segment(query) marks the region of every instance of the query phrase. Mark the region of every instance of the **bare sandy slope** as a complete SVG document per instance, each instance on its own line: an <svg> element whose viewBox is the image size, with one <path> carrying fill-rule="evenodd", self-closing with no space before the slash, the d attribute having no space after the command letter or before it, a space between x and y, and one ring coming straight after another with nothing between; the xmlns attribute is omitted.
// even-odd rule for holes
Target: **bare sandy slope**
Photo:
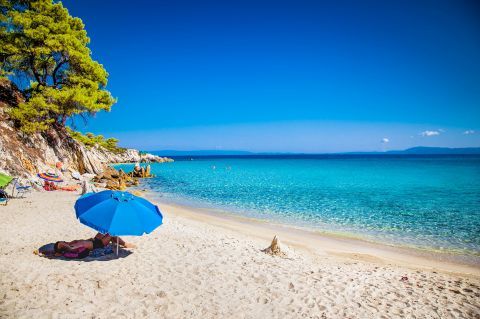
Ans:
<svg viewBox="0 0 480 319"><path fill-rule="evenodd" d="M162 204L165 216L165 224L149 235L138 238L125 238L139 246L129 255L123 250L119 259L95 261L73 261L51 260L34 255L33 251L45 243L91 237L94 232L74 219L73 204L78 195L68 193L32 193L28 199L12 200L7 207L0 206L0 318L7 318L243 318L456 318L480 318L480 278L467 268L462 275L433 269L432 265L410 266L388 261L384 256L376 256L371 248L354 256L350 246L336 250L332 245L317 250L294 244L295 237L287 238L286 242L293 244L286 250L288 258L271 257L260 251L277 230L257 225L252 228L209 218L194 217L194 213ZM392 255L390 260L395 260L400 255ZM401 276L407 276L409 280L401 281ZM263 234L251 234L259 229ZM462 272L463 268L453 269Z"/></svg>

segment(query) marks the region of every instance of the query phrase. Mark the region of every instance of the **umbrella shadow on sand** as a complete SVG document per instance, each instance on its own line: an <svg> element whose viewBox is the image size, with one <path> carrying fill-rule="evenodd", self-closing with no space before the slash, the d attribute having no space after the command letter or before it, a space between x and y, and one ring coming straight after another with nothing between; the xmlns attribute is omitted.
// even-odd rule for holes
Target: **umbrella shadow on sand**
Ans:
<svg viewBox="0 0 480 319"><path fill-rule="evenodd" d="M53 259L65 261L80 261L84 262L103 261L108 261L125 258L132 254L132 251L121 248L119 248L118 253L118 257L115 253L115 248L110 245L105 248L98 249L92 250L87 257L81 258L68 258L64 256L55 254L54 248L54 243L50 243L44 245L34 252L34 253L38 255L49 259Z"/></svg>

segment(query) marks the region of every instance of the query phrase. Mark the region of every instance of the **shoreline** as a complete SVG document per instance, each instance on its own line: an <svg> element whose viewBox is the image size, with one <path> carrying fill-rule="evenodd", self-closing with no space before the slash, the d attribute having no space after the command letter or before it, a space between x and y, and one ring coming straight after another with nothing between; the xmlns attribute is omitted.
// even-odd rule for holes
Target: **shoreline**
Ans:
<svg viewBox="0 0 480 319"><path fill-rule="evenodd" d="M181 203L169 200L162 200L163 194L146 187L141 182L138 186L134 186L130 190L134 192L140 192L139 196L144 196L159 206L162 211L170 211L179 216L221 227L225 229L234 230L245 235L270 242L276 234L281 241L296 248L300 248L316 255L326 255L355 260L363 260L374 261L384 264L391 264L419 269L426 269L471 276L480 277L480 256L476 254L464 254L459 250L436 250L432 248L419 246L388 243L383 243L363 237L354 233L328 231L286 224L279 221L257 218L243 215L217 207L201 207L186 203ZM114 163L112 166L117 169Z"/></svg>
<svg viewBox="0 0 480 319"><path fill-rule="evenodd" d="M273 236L277 235L282 243L318 255L325 255L334 256L345 259L374 262L382 264L389 264L416 269L425 269L469 276L480 277L480 266L479 259L475 256L465 255L404 246L398 246L371 241L359 237L337 234L292 226L271 221L243 216L220 209L196 207L163 201L154 195L152 191L145 191L145 197L159 206L162 212L166 211L178 216L235 231L268 242L272 240Z"/></svg>
<svg viewBox="0 0 480 319"><path fill-rule="evenodd" d="M433 184L438 196L432 195L417 178L400 183L398 187L390 183L376 184L366 189L374 189L381 186L382 191L371 192L357 187L351 193L341 182L338 191L335 185L317 186L309 179L302 181L306 171L295 173L294 162L285 162L288 169L283 168L267 170L264 168L277 167L269 162L264 162L265 167L254 164L243 166L235 162L209 162L202 164L194 164L184 163L179 166L152 166L152 171L161 177L157 180L141 182L138 189L153 193L154 198L159 200L164 204L175 205L219 216L237 217L258 224L272 224L294 229L299 232L321 236L355 240L370 245L379 245L388 250L397 250L418 256L437 260L480 267L480 253L476 228L478 221L474 203L476 197L469 187L451 191L458 196L451 198L441 195L451 189L442 184ZM294 169L287 176L300 176L298 180L284 183L283 178L272 179L268 176L279 176L290 168ZM198 176L188 177L198 167ZM325 190L318 190L318 194L312 191L320 187L325 187ZM175 183L161 182L170 178ZM204 186L205 182L211 185L211 189ZM217 170L213 170L214 164L219 166ZM234 167L233 171L229 172L229 167ZM272 186L268 186L268 181L272 181ZM385 196L377 195L384 192Z"/></svg>
<svg viewBox="0 0 480 319"><path fill-rule="evenodd" d="M51 192L33 192L23 199L12 199L7 206L0 206L3 221L0 225L0 267L3 271L0 277L0 318L7 318L113 318L366 318L403 318L407 317L474 318L480 313L480 277L465 269L429 267L421 263L410 265L384 255L380 259L378 251L367 245L348 241L288 232L249 221L227 220L195 211L159 203L164 215L164 224L149 234L137 237L129 235L123 239L138 246L131 250L120 249L120 257L112 255L91 260L64 260L43 258L33 253L42 245L56 241L91 238L96 232L77 221L73 207L80 193L55 191ZM280 245L286 256L271 256L261 251L270 244L274 233L280 237ZM352 255L351 249L364 249Z"/></svg>

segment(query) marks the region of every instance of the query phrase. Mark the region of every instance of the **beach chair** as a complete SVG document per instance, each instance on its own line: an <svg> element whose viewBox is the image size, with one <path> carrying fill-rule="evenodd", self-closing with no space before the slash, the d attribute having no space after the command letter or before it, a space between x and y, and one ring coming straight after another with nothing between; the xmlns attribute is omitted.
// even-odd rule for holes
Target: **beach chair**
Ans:
<svg viewBox="0 0 480 319"><path fill-rule="evenodd" d="M24 198L27 193L31 192L32 188L31 186L26 185L22 185L19 180L19 178L14 178L14 182L12 190L12 197L14 197L15 190L17 193L17 197Z"/></svg>
<svg viewBox="0 0 480 319"><path fill-rule="evenodd" d="M2 173L0 173L0 203L6 205L7 205L9 198L5 190L5 188L9 185L13 178L12 177Z"/></svg>
<svg viewBox="0 0 480 319"><path fill-rule="evenodd" d="M0 204L2 204L6 206L8 203L8 198L9 200L7 193L2 189L0 189Z"/></svg>

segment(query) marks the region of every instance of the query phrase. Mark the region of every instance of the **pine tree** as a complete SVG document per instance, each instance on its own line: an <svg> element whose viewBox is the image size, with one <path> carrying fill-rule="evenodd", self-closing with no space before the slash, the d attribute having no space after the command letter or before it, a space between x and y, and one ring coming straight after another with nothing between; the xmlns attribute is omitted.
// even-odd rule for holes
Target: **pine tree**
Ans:
<svg viewBox="0 0 480 319"><path fill-rule="evenodd" d="M1 75L9 77L24 93L26 102L10 110L10 117L17 121L24 132L44 131L52 124L64 126L67 119L77 114L88 115L102 110L109 111L115 100L106 89L108 74L102 65L93 59L88 45L90 40L87 35L82 20L71 16L61 2L56 3L50 0L25 1L19 0L0 0L0 57Z"/></svg>

